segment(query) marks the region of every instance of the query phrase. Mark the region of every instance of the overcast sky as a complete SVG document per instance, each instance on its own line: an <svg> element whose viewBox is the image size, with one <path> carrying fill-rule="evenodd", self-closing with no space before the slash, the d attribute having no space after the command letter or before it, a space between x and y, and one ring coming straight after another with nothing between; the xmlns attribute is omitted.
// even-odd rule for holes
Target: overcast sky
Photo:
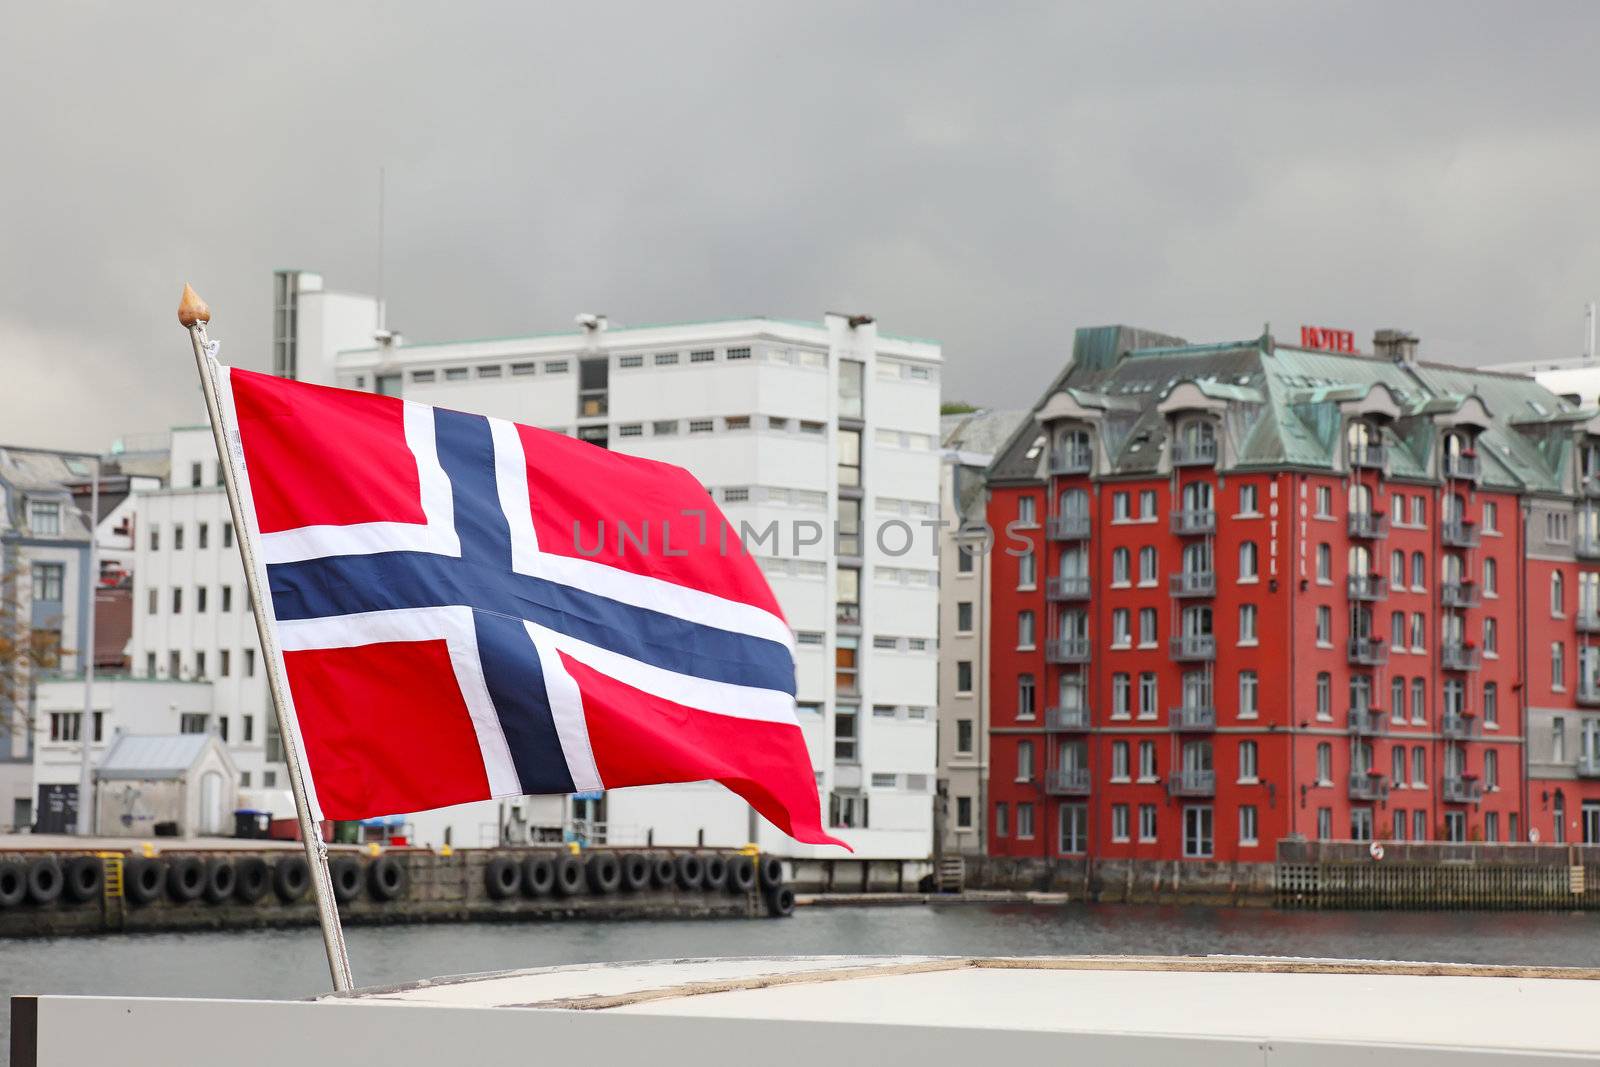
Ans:
<svg viewBox="0 0 1600 1067"><path fill-rule="evenodd" d="M1600 168L1600 4L841 4L131 3L10 5L0 49L0 441L87 448L197 417L192 359L173 313L186 278L210 301L226 361L267 366L272 268L321 270L331 288L368 291L377 284L376 173L387 166L389 322L415 341L565 329L579 310L637 323L759 314L816 320L826 309L874 313L885 330L944 342L946 398L1027 406L1068 353L1075 326L1127 321L1204 342L1256 335L1266 320L1286 339L1304 322L1354 329L1364 349L1374 327L1399 326L1420 334L1425 357L1470 363L1578 354L1585 302L1600 297L1600 246L1593 223Z"/></svg>

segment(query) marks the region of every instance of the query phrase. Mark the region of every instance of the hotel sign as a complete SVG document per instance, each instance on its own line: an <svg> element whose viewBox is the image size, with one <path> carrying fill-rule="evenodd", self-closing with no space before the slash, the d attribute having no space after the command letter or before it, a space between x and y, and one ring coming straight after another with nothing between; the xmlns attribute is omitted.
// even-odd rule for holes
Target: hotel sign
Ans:
<svg viewBox="0 0 1600 1067"><path fill-rule="evenodd" d="M1305 348L1353 354L1357 353L1353 331L1339 330L1314 326L1301 326L1301 347Z"/></svg>

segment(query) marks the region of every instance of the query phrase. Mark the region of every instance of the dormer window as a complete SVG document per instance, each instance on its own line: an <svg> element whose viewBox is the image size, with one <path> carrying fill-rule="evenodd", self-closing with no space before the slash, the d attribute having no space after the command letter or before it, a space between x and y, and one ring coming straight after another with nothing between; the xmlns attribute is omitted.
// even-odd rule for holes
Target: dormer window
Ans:
<svg viewBox="0 0 1600 1067"><path fill-rule="evenodd" d="M1586 437L1578 450L1581 475L1581 485L1584 491L1592 495L1600 492L1600 438Z"/></svg>
<svg viewBox="0 0 1600 1067"><path fill-rule="evenodd" d="M1071 429L1058 432L1052 454L1052 474L1063 475L1088 474L1093 470L1093 451L1090 433L1084 429Z"/></svg>
<svg viewBox="0 0 1600 1067"><path fill-rule="evenodd" d="M1480 477L1481 468L1472 437L1461 431L1449 431L1443 437L1443 473L1446 478L1476 481Z"/></svg>
<svg viewBox="0 0 1600 1067"><path fill-rule="evenodd" d="M61 523L62 507L60 501L30 500L28 504L28 524L31 535L38 537L54 537L61 535Z"/></svg>
<svg viewBox="0 0 1600 1067"><path fill-rule="evenodd" d="M1367 469L1384 470L1386 457L1380 428L1362 418L1351 422L1347 431L1347 462L1351 469Z"/></svg>
<svg viewBox="0 0 1600 1067"><path fill-rule="evenodd" d="M1217 443L1214 424L1209 420L1202 418L1190 418L1179 422L1175 428L1172 444L1171 459L1173 466L1214 466L1217 460Z"/></svg>

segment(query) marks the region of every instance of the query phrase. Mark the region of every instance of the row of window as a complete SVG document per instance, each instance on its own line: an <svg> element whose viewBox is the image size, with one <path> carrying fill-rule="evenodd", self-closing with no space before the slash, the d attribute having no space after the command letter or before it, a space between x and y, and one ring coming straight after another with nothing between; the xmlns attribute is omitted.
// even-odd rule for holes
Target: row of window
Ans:
<svg viewBox="0 0 1600 1067"><path fill-rule="evenodd" d="M167 653L165 677L176 679L188 677L198 680L209 677L210 664L205 650L194 651L191 661L193 669L191 675L185 675L182 652L172 649ZM245 677L254 677L256 672L256 653L254 649L245 649L240 652L240 676ZM216 663L218 677L231 677L234 665L232 650L224 649L219 651ZM152 678L164 675L158 675L158 654L152 651L146 653L145 677Z"/></svg>
<svg viewBox="0 0 1600 1067"><path fill-rule="evenodd" d="M210 588L201 584L193 587L193 610L197 613L207 613L210 600ZM230 584L217 587L218 595L218 610L224 614L233 611L233 588ZM185 586L173 586L170 590L170 612L175 615L183 613L185 601ZM160 590L156 587L152 587L147 590L147 613L153 615L159 613L161 601Z"/></svg>
<svg viewBox="0 0 1600 1067"><path fill-rule="evenodd" d="M186 524L182 523L173 523L170 528L172 551L182 551L185 547ZM198 521L195 525L195 540L197 549L202 550L209 548L210 534L210 523ZM153 552L161 550L162 540L162 525L151 522L148 532L148 549ZM234 542L234 531L231 521L223 521L221 525L221 547L225 549L232 547Z"/></svg>

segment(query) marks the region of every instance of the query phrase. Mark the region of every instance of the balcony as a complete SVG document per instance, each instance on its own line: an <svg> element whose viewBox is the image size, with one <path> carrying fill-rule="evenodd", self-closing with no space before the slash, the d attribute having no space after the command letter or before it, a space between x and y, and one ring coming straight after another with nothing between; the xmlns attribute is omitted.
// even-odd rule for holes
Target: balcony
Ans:
<svg viewBox="0 0 1600 1067"><path fill-rule="evenodd" d="M1351 664L1362 666L1379 666L1385 663L1388 657L1388 650L1383 639L1375 637L1352 637L1348 645L1348 659Z"/></svg>
<svg viewBox="0 0 1600 1067"><path fill-rule="evenodd" d="M1440 602L1444 608L1468 609L1477 607L1480 602L1480 595L1477 583L1469 581L1459 581L1457 582L1443 582L1440 587Z"/></svg>
<svg viewBox="0 0 1600 1067"><path fill-rule="evenodd" d="M1600 778L1600 751L1593 751L1580 754L1576 766L1576 772L1579 777L1588 778Z"/></svg>
<svg viewBox="0 0 1600 1067"><path fill-rule="evenodd" d="M1174 467L1203 466L1215 466L1218 454L1217 443L1215 438L1186 440L1180 438L1173 441L1171 448L1171 462Z"/></svg>
<svg viewBox="0 0 1600 1067"><path fill-rule="evenodd" d="M1048 640L1045 645L1045 656L1047 662L1055 664L1081 664L1089 662L1091 653L1090 640L1086 637L1073 637Z"/></svg>
<svg viewBox="0 0 1600 1067"><path fill-rule="evenodd" d="M1382 512L1362 512L1358 511L1348 514L1348 534L1352 539L1371 540L1386 538L1389 533L1389 520L1387 514Z"/></svg>
<svg viewBox="0 0 1600 1067"><path fill-rule="evenodd" d="M1378 601L1386 598L1388 590L1386 577L1375 574L1367 575L1350 575L1347 580L1347 590L1349 599L1359 601Z"/></svg>
<svg viewBox="0 0 1600 1067"><path fill-rule="evenodd" d="M1351 448L1349 459L1351 469L1366 469L1384 471L1387 465L1387 458L1385 446L1373 443L1368 443L1363 446Z"/></svg>
<svg viewBox="0 0 1600 1067"><path fill-rule="evenodd" d="M1600 560L1600 531L1581 529L1585 524L1594 521L1590 519L1580 519L1580 529L1574 536L1574 550L1578 558L1588 560Z"/></svg>
<svg viewBox="0 0 1600 1067"><path fill-rule="evenodd" d="M836 625L850 627L860 627L860 609L859 604L843 603L836 603Z"/></svg>
<svg viewBox="0 0 1600 1067"><path fill-rule="evenodd" d="M1580 476L1580 493L1585 496L1593 498L1600 497L1600 474L1590 474Z"/></svg>
<svg viewBox="0 0 1600 1067"><path fill-rule="evenodd" d="M1170 709L1171 725L1174 730L1181 732L1210 732L1216 729L1216 710L1213 704L1196 704L1179 705Z"/></svg>
<svg viewBox="0 0 1600 1067"><path fill-rule="evenodd" d="M1349 775L1348 790L1350 799L1361 801L1375 801L1381 799L1384 793L1384 781L1381 775L1360 771L1354 771Z"/></svg>
<svg viewBox="0 0 1600 1067"><path fill-rule="evenodd" d="M1079 475L1091 473L1093 466L1093 449L1086 447L1070 447L1054 450L1051 455L1049 472L1054 475Z"/></svg>
<svg viewBox="0 0 1600 1067"><path fill-rule="evenodd" d="M1348 732L1352 735L1360 737L1371 737L1383 734L1386 727L1386 720L1382 710L1369 707L1352 707L1348 714Z"/></svg>
<svg viewBox="0 0 1600 1067"><path fill-rule="evenodd" d="M1600 679L1593 679L1589 680L1580 680L1576 692L1576 702L1581 705L1592 706L1600 705Z"/></svg>
<svg viewBox="0 0 1600 1067"><path fill-rule="evenodd" d="M1575 617L1575 625L1577 632L1587 634L1600 633L1600 612L1590 608L1589 610L1580 610Z"/></svg>
<svg viewBox="0 0 1600 1067"><path fill-rule="evenodd" d="M1062 732L1067 733L1088 731L1090 727L1090 715L1088 707L1083 705L1058 705L1047 708L1045 716L1045 729L1050 732Z"/></svg>
<svg viewBox="0 0 1600 1067"><path fill-rule="evenodd" d="M1172 659L1182 662L1201 661L1209 661L1215 659L1216 645L1214 635L1185 635L1172 638L1170 644L1170 654Z"/></svg>
<svg viewBox="0 0 1600 1067"><path fill-rule="evenodd" d="M1210 507L1201 509L1181 509L1173 512L1171 518L1171 528L1173 533L1180 536L1196 536L1214 533L1216 529L1216 511Z"/></svg>
<svg viewBox="0 0 1600 1067"><path fill-rule="evenodd" d="M1047 794L1055 796L1087 796L1091 790L1091 778L1089 769L1085 767L1050 770L1046 775L1045 786Z"/></svg>
<svg viewBox="0 0 1600 1067"><path fill-rule="evenodd" d="M1046 537L1054 541L1073 541L1089 539L1091 532L1091 523L1088 515L1067 514L1048 517L1046 524Z"/></svg>
<svg viewBox="0 0 1600 1067"><path fill-rule="evenodd" d="M1088 576L1070 576L1065 575L1048 578L1046 592L1047 600L1060 602L1065 601L1078 601L1090 599L1091 594L1091 582Z"/></svg>
<svg viewBox="0 0 1600 1067"><path fill-rule="evenodd" d="M1463 776L1446 776L1442 784L1442 797L1445 803L1478 803L1482 797L1482 784L1475 779Z"/></svg>
<svg viewBox="0 0 1600 1067"><path fill-rule="evenodd" d="M1211 597L1216 594L1216 576L1214 571L1184 571L1170 575L1169 587L1171 596L1180 598Z"/></svg>
<svg viewBox="0 0 1600 1067"><path fill-rule="evenodd" d="M1481 478L1481 462L1474 452L1462 452L1457 454L1445 454L1443 462L1444 476L1449 479L1477 481Z"/></svg>
<svg viewBox="0 0 1600 1067"><path fill-rule="evenodd" d="M1453 671L1475 671L1479 669L1480 661L1480 650L1476 646L1458 642L1448 642L1441 645L1440 652L1440 665L1442 669Z"/></svg>
<svg viewBox="0 0 1600 1067"><path fill-rule="evenodd" d="M1216 787L1214 770L1181 769L1170 776L1168 784L1170 795L1180 797L1211 797L1215 795Z"/></svg>
<svg viewBox="0 0 1600 1067"><path fill-rule="evenodd" d="M1465 519L1447 519L1441 524L1440 535L1442 544L1448 547L1459 548L1473 548L1479 544L1479 535L1477 524Z"/></svg>

